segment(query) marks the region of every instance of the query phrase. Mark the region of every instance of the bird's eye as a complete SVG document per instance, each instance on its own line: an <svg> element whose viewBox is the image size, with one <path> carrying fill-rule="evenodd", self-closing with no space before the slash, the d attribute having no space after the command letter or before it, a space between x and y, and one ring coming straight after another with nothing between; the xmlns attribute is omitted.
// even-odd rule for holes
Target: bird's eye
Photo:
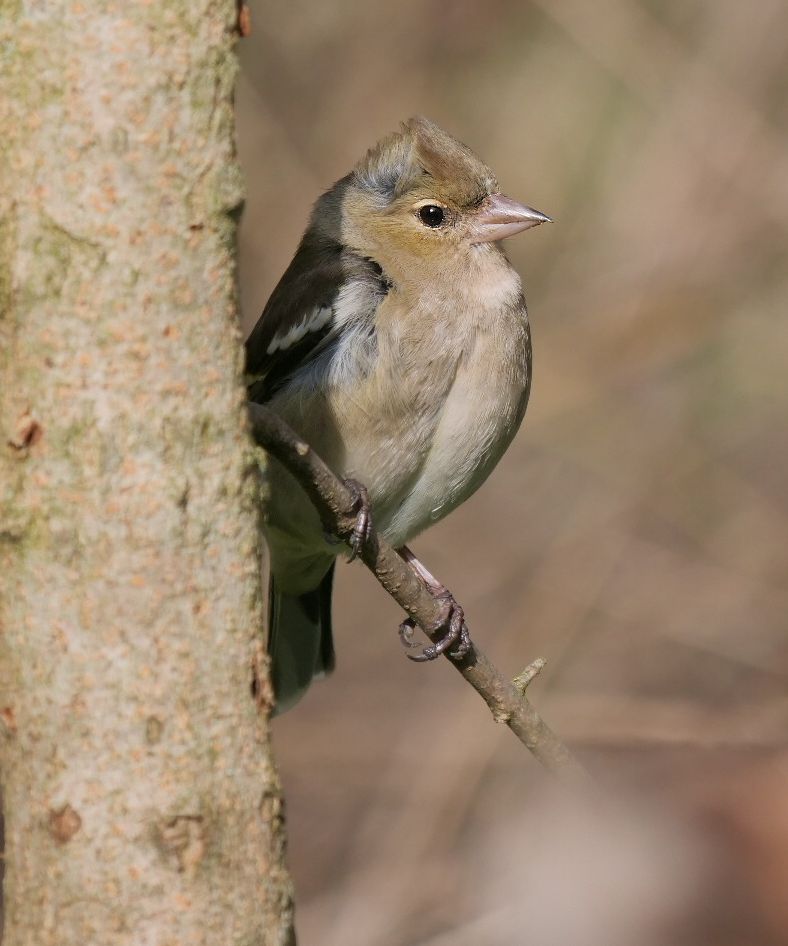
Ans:
<svg viewBox="0 0 788 946"><path fill-rule="evenodd" d="M428 227L435 228L439 226L443 223L445 213L443 208L437 205L426 205L419 208L418 215L423 224Z"/></svg>

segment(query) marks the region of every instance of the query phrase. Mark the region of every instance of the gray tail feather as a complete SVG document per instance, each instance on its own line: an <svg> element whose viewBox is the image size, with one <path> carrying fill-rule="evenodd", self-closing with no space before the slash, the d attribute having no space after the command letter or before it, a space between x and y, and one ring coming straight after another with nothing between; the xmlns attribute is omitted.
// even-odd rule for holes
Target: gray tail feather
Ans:
<svg viewBox="0 0 788 946"><path fill-rule="evenodd" d="M315 676L327 674L334 670L335 662L331 622L331 602L334 568L334 562L316 589L298 596L287 595L277 590L275 580L272 575L269 582L270 622L269 643L268 647L272 665L272 679L276 703L274 714L281 713L293 706L302 696Z"/></svg>

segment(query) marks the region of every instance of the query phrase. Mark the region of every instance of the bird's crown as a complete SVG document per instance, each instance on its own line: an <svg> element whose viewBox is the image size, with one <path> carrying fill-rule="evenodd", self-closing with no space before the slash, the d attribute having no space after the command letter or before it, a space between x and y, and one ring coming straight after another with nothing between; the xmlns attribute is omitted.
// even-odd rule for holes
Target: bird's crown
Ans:
<svg viewBox="0 0 788 946"><path fill-rule="evenodd" d="M425 196L439 197L461 208L474 206L498 189L494 173L466 146L425 118L413 117L402 124L401 129L378 142L356 166L353 175L357 185L376 195L382 203L389 204L404 194L419 194L423 191Z"/></svg>

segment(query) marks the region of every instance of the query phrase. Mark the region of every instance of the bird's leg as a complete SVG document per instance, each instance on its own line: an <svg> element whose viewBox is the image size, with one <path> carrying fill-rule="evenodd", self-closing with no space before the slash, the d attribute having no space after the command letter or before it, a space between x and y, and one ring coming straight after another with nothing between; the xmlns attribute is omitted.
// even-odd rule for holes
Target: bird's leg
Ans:
<svg viewBox="0 0 788 946"><path fill-rule="evenodd" d="M449 656L456 659L464 657L471 647L470 635L464 619L464 612L451 593L439 580L435 578L406 545L396 551L416 571L433 597L441 603L442 611L441 617L430 630L431 633L445 628L446 633L437 641L423 648L420 654L414 655L408 654L409 659L419 662L433 660L452 647ZM399 627L399 638L405 647L412 648L420 646L412 640L416 625L414 620L408 616Z"/></svg>
<svg viewBox="0 0 788 946"><path fill-rule="evenodd" d="M369 537L371 525L370 503L366 487L356 479L347 478L342 482L354 496L354 506L356 513L356 519L352 534L349 540L351 551L348 561L351 562L360 555L364 545Z"/></svg>

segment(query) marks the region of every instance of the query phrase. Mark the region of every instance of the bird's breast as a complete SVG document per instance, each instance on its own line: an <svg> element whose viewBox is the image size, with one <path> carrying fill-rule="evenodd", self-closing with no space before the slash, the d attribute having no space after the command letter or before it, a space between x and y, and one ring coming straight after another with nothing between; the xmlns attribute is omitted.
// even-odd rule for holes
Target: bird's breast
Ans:
<svg viewBox="0 0 788 946"><path fill-rule="evenodd" d="M465 308L441 305L431 311L416 306L403 313L382 305L377 321L377 357L374 368L362 382L337 392L332 407L342 419L343 441L340 469L364 482L370 492L376 523L388 540L399 546L456 507L486 479L520 425L528 383L530 347L526 312L517 281L517 297L488 308L464 299Z"/></svg>
<svg viewBox="0 0 788 946"><path fill-rule="evenodd" d="M368 488L376 528L397 547L462 503L487 478L515 434L525 409L530 375L530 344L526 311L518 278L511 270L508 284L495 283L495 292L471 294L435 291L409 303L391 291L375 313L374 339L365 327L343 332L320 379L308 387L284 390L271 405L303 436L339 475L356 477ZM273 465L269 527L274 565L288 557L329 554L316 514L304 494L288 486L287 475Z"/></svg>

